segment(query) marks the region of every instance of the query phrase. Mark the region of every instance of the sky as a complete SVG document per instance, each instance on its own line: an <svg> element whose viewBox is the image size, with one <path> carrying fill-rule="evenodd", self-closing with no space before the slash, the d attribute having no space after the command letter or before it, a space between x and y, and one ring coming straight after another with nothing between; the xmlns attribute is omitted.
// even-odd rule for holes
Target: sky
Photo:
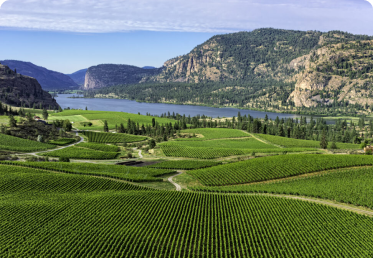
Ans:
<svg viewBox="0 0 373 258"><path fill-rule="evenodd" d="M0 60L11 59L29 61L49 69L65 73L72 73L78 70L102 63L110 63L160 67L168 59L185 54L214 35L218 34L252 30L267 27L300 30L317 30L321 31L340 30L358 34L373 35L373 7L367 0L100 0L6 0L0 0L0 50Z"/></svg>

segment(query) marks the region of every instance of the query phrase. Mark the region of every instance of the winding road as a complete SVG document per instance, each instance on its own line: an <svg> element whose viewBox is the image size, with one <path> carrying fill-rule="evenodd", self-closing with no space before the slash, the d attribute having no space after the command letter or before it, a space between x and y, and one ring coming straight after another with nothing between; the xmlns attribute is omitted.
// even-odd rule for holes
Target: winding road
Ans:
<svg viewBox="0 0 373 258"><path fill-rule="evenodd" d="M176 187L176 191L180 191L182 190L181 186L173 181L173 178L182 174L182 172L178 171L178 173L168 178L168 181Z"/></svg>

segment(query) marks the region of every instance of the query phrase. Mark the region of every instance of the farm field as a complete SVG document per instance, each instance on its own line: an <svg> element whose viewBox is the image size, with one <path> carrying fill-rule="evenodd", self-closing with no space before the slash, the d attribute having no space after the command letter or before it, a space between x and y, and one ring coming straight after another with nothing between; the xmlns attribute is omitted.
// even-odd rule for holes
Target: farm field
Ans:
<svg viewBox="0 0 373 258"><path fill-rule="evenodd" d="M190 134L203 135L203 137L199 138L184 138L176 139L179 141L201 141L214 139L235 138L245 137L249 137L249 134L246 133L242 131L233 129L215 128L199 128L197 129L192 129L182 130L181 133Z"/></svg>
<svg viewBox="0 0 373 258"><path fill-rule="evenodd" d="M92 149L82 148L74 146L50 152L43 153L41 154L42 156L53 157L65 157L71 159L80 159L97 160L114 159L120 154L117 152L113 152L101 151Z"/></svg>
<svg viewBox="0 0 373 258"><path fill-rule="evenodd" d="M39 169L62 172L72 174L78 174L96 176L101 176L110 178L119 179L136 182L143 182L162 181L162 179L157 177L164 175L173 173L173 171L162 169L142 168L121 166L117 165L108 165L85 163L71 163L49 162L14 162L4 161L0 163L1 164Z"/></svg>
<svg viewBox="0 0 373 258"><path fill-rule="evenodd" d="M20 138L15 137L8 135L0 134L0 150L5 150L21 152L25 152L42 151L55 148L56 147L55 145L38 142Z"/></svg>
<svg viewBox="0 0 373 258"><path fill-rule="evenodd" d="M81 131L82 134L88 137L88 141L90 142L101 143L124 143L122 142L130 143L143 141L147 139L147 137L127 134L111 133L103 133L87 131Z"/></svg>
<svg viewBox="0 0 373 258"><path fill-rule="evenodd" d="M54 140L47 142L50 144L56 145L58 146L62 146L71 144L77 141L73 138L61 138L63 139Z"/></svg>
<svg viewBox="0 0 373 258"><path fill-rule="evenodd" d="M86 143L82 142L84 143L79 143L79 144L75 146L85 148L96 150L107 152L119 152L120 150L118 146L110 145L95 143Z"/></svg>
<svg viewBox="0 0 373 258"><path fill-rule="evenodd" d="M260 134L255 135L274 144L280 145L286 147L295 147L316 148L320 148L320 142L318 141L303 140L290 138L276 136ZM338 149L360 149L360 145L356 144L346 143L338 143L340 142L336 143ZM332 143L329 143L329 147L330 145Z"/></svg>
<svg viewBox="0 0 373 258"><path fill-rule="evenodd" d="M153 117L160 124L175 123L175 120L165 118L161 118L149 116L132 114L129 113L119 112L95 111L77 110L64 110L63 112L54 114L49 120L60 119L59 117L63 117L63 119L71 119L73 122L74 120L78 121L73 125L80 130L87 130L85 129L94 130L98 130L103 131L103 126L99 125L94 125L90 127L85 127L77 122L97 121L102 121L107 120L108 122L109 129L115 129L115 125L119 126L122 122L126 126L129 119L133 120L137 122L141 125L142 124L146 125L152 123ZM76 120L77 118L74 116L81 116L87 120Z"/></svg>
<svg viewBox="0 0 373 258"><path fill-rule="evenodd" d="M181 160L179 161L166 161L152 165L146 167L150 168L167 169L189 170L198 169L220 165L223 163L219 162L203 161L187 160Z"/></svg>
<svg viewBox="0 0 373 258"><path fill-rule="evenodd" d="M373 222L371 218L326 206L300 201L260 196L234 196L149 190L125 183L115 182L99 178L88 178L84 176L50 173L33 169L2 165L0 172L0 195L0 218L2 222L2 233L0 237L0 256L9 257L203 257L305 257L311 254L316 257L370 257L373 252Z"/></svg>
<svg viewBox="0 0 373 258"><path fill-rule="evenodd" d="M242 185L218 187L200 188L193 188L193 190L200 191L233 192L248 193L254 192L287 194L307 196L334 200L338 202L350 203L354 205L367 207L373 209L373 187L373 168L369 167L370 168L358 168L335 171L328 173L310 177L283 181L272 183L264 183L248 185Z"/></svg>
<svg viewBox="0 0 373 258"><path fill-rule="evenodd" d="M255 159L208 168L198 170L188 171L189 174L199 181L205 186L220 186L242 184L250 183L282 178L315 172L341 168L358 166L373 165L373 156L351 155L315 155L295 154L293 155L282 155Z"/></svg>

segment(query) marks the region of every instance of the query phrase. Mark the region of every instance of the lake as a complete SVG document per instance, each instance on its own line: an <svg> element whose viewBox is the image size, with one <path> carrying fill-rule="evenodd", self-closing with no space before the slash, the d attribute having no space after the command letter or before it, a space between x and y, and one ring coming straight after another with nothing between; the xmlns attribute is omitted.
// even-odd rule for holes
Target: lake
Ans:
<svg viewBox="0 0 373 258"><path fill-rule="evenodd" d="M202 106L182 105L155 103L140 103L135 101L122 99L100 99L96 98L92 99L82 98L70 98L74 94L60 94L56 99L58 103L63 109L69 107L73 109L83 109L88 108L88 110L103 111L111 111L124 112L136 114L139 113L144 115L147 113L154 115L161 115L168 112L173 113L173 112L188 116L204 115L215 118L219 116L220 118L237 116L240 111L242 116L249 115L255 118L265 118L266 113L269 119L275 120L277 116L281 119L292 118L296 119L302 117L299 115L287 114L256 111L231 108L215 108Z"/></svg>

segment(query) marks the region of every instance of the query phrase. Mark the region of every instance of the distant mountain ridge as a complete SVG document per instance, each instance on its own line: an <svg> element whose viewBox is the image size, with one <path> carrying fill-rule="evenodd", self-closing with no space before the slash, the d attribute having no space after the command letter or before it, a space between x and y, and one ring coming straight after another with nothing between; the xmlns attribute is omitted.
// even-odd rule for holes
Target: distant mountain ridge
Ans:
<svg viewBox="0 0 373 258"><path fill-rule="evenodd" d="M8 66L12 70L17 69L17 73L34 78L38 81L44 90L53 90L72 89L76 89L80 86L75 82L68 76L64 74L46 69L46 68L38 66L30 62L26 62L14 60L4 60L0 62L1 63Z"/></svg>
<svg viewBox="0 0 373 258"><path fill-rule="evenodd" d="M88 69L87 67L87 69L83 69L78 71L71 74L67 74L75 83L81 86L83 86L85 81L85 76Z"/></svg>
<svg viewBox="0 0 373 258"><path fill-rule="evenodd" d="M26 76L20 74L11 69L7 65L0 64L0 102L14 106L23 107L33 107L51 109L59 109L60 107L57 103L55 99L47 92L43 90L41 86L36 79Z"/></svg>
<svg viewBox="0 0 373 258"><path fill-rule="evenodd" d="M116 85L125 84L131 84L143 82L147 81L148 79L157 75L161 73L162 68L156 69L146 69L134 66L128 65L104 64L96 66L89 67L86 73L84 87L85 90L92 89L96 89L108 87Z"/></svg>

